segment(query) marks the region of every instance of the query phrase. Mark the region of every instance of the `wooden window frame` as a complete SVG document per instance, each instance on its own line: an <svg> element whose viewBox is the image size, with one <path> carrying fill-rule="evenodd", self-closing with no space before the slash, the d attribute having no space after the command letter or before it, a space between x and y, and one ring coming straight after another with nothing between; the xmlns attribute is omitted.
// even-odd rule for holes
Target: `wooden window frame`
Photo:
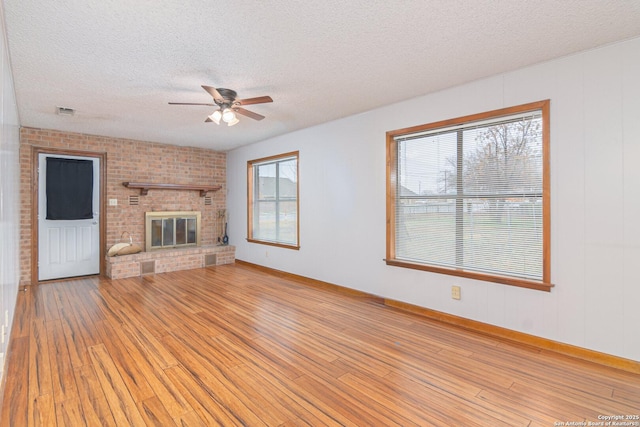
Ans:
<svg viewBox="0 0 640 427"><path fill-rule="evenodd" d="M550 99L451 119L423 125L389 131L386 134L387 163L386 228L386 265L415 269L480 280L549 292L554 285L551 282L551 248L550 231L551 227L550 190ZM397 138L401 136L485 120L497 119L515 114L523 113L530 111L540 111L542 118L542 198L543 202L542 213L543 230L542 235L543 244L542 251L542 281L538 281L490 274L462 269L410 262L404 260L396 259L396 196L397 182Z"/></svg>
<svg viewBox="0 0 640 427"><path fill-rule="evenodd" d="M247 240L249 242L290 249L299 250L300 246L300 222L299 189L299 151L290 152L247 161ZM253 225L254 219L255 185L254 167L260 164L275 162L295 157L296 161L296 244L291 244L275 241L262 240L254 238L254 232Z"/></svg>

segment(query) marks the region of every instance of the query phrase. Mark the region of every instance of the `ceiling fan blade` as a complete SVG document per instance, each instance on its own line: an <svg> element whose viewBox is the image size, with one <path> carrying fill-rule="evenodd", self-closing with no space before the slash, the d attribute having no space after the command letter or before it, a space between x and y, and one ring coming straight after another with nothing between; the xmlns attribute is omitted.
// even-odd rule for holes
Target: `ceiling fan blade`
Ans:
<svg viewBox="0 0 640 427"><path fill-rule="evenodd" d="M217 104L207 103L188 103L172 102L167 103L170 105L193 105L210 106L214 106Z"/></svg>
<svg viewBox="0 0 640 427"><path fill-rule="evenodd" d="M215 88L210 86L202 85L201 87L211 95L216 102L224 102L224 99L220 94Z"/></svg>
<svg viewBox="0 0 640 427"><path fill-rule="evenodd" d="M238 113L247 117L251 118L255 120L261 120L265 118L266 117L259 114L253 112L240 107L234 107L233 110Z"/></svg>
<svg viewBox="0 0 640 427"><path fill-rule="evenodd" d="M237 100L234 102L237 103L241 105L246 105L257 104L273 102L273 99L269 96L263 96L259 97L245 99Z"/></svg>

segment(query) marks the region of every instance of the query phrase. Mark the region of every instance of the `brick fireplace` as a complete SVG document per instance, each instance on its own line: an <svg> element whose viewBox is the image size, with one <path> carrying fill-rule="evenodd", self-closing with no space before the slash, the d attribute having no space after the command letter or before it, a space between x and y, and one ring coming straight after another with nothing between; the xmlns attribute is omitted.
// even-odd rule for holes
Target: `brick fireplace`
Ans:
<svg viewBox="0 0 640 427"><path fill-rule="evenodd" d="M235 262L235 247L227 245L200 245L201 239L201 211L154 211L145 213L145 251L140 253L106 258L106 276L115 279L140 276L151 274L214 266Z"/></svg>

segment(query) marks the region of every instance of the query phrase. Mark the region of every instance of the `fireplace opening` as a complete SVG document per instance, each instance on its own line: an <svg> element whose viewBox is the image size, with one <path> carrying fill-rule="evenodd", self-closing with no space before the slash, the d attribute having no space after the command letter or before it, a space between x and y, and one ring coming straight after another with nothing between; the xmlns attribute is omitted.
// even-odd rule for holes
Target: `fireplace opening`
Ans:
<svg viewBox="0 0 640 427"><path fill-rule="evenodd" d="M196 211L191 212L185 211L178 212L145 212L146 246L147 251L159 249L194 246L200 246L201 213Z"/></svg>

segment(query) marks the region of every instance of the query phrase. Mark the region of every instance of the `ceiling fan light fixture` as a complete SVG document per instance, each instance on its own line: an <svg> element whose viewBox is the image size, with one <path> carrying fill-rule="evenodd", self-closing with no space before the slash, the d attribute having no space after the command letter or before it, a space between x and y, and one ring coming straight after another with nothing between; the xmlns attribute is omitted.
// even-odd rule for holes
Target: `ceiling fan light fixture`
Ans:
<svg viewBox="0 0 640 427"><path fill-rule="evenodd" d="M238 123L239 123L239 119L234 115L234 116L233 120L232 120L228 122L228 126L232 126Z"/></svg>
<svg viewBox="0 0 640 427"><path fill-rule="evenodd" d="M212 113L209 117L212 121L219 125L220 124L220 120L222 117L222 112L221 114L220 110L216 110L216 111Z"/></svg>
<svg viewBox="0 0 640 427"><path fill-rule="evenodd" d="M236 114L230 109L229 108L225 108L222 112L222 120L227 123L231 123L232 121L237 120Z"/></svg>

